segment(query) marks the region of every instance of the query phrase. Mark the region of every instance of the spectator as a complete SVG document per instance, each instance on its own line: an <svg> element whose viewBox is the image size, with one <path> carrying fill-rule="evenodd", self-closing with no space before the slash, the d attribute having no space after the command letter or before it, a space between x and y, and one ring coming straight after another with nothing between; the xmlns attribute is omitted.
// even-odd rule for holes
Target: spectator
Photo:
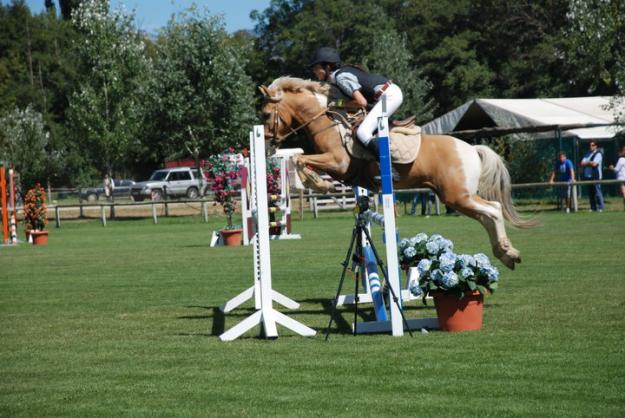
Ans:
<svg viewBox="0 0 625 418"><path fill-rule="evenodd" d="M549 183L553 183L557 175L557 177L559 182L567 182L567 185L558 187L559 195L559 205L564 199L566 213L570 213L571 207L571 202L572 184L575 178L575 174L573 164L567 157L565 152L560 152L559 157L555 164L549 179Z"/></svg>
<svg viewBox="0 0 625 418"><path fill-rule="evenodd" d="M624 181L620 185L621 192L623 197L623 201L624 209L625 211L625 146L623 146L620 151L620 157L617 162L616 166L612 165L608 167L610 170L615 171L616 179Z"/></svg>
<svg viewBox="0 0 625 418"><path fill-rule="evenodd" d="M110 200L112 195L114 186L113 181L109 176L110 175L106 174L105 175L103 182L103 187L105 195L107 200Z"/></svg>
<svg viewBox="0 0 625 418"><path fill-rule="evenodd" d="M581 162L581 166L583 167L583 179L587 181L594 180L601 180L602 176L602 154L594 141L591 141L589 145L589 152L584 157ZM602 212L604 208L604 201L601 189L601 185L596 183L597 184L590 184L587 189L591 208L590 210Z"/></svg>
<svg viewBox="0 0 625 418"><path fill-rule="evenodd" d="M413 195L411 211L410 214L415 216L416 212L417 203L421 202L421 216L425 216L429 217L431 214L431 207L435 202L435 197L433 192L429 191L425 192L418 192Z"/></svg>

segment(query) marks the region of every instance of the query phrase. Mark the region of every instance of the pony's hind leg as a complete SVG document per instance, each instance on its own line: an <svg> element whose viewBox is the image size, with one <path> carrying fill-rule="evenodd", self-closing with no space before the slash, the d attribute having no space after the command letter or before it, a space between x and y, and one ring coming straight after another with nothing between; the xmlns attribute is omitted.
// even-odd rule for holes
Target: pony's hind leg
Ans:
<svg viewBox="0 0 625 418"><path fill-rule="evenodd" d="M470 217L475 219L482 224L488 233L493 253L505 265L511 269L515 269L515 264L521 262L520 252L513 247L506 233L501 204L495 201L488 201L476 195L448 203L462 213Z"/></svg>

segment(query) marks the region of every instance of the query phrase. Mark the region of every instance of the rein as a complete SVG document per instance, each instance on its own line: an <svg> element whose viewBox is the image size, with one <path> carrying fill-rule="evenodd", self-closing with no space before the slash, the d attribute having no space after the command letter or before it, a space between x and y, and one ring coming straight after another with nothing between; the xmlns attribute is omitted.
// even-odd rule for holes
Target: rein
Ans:
<svg viewBox="0 0 625 418"><path fill-rule="evenodd" d="M296 133L310 124L322 116L326 113L325 109L318 113L312 118L306 122L302 124L296 128L292 128L288 126L289 131L286 135L280 136L278 134L278 126L279 122L284 123L282 124L287 125L284 121L280 116L279 111L279 106L277 103L274 109L274 121L273 128L272 137L271 141L273 145L279 144L285 140L292 135ZM321 130L323 131L330 127L327 127Z"/></svg>

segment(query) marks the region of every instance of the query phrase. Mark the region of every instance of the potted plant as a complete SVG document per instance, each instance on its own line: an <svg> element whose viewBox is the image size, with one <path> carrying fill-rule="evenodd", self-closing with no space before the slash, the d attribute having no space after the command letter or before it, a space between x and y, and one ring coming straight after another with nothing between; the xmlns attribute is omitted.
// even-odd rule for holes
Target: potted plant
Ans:
<svg viewBox="0 0 625 418"><path fill-rule="evenodd" d="M280 167L275 159L268 159L266 168L267 186L267 191L269 195L275 195L280 194L281 189L280 180ZM270 226L269 231L270 235L280 235L281 231L281 226ZM270 224L276 221L276 212L269 212L269 218Z"/></svg>
<svg viewBox="0 0 625 418"><path fill-rule="evenodd" d="M425 304L425 298L429 295L433 296L441 329L448 331L476 330L481 328L484 295L493 293L498 286L499 272L491 263L488 257L481 253L473 255L453 253L453 242L437 234L429 236L421 232L412 238L402 240L399 245L399 258L402 266L411 270L409 288L413 295L422 296Z"/></svg>
<svg viewBox="0 0 625 418"><path fill-rule="evenodd" d="M208 158L207 174L212 183L211 190L214 193L215 205L220 204L227 218L227 225L220 232L225 245L241 245L242 235L242 227L239 225L233 225L232 220L236 204L234 197L237 193L236 186L238 182L240 166L234 153L234 149L230 148L228 153L224 153L212 156Z"/></svg>
<svg viewBox="0 0 625 418"><path fill-rule="evenodd" d="M47 216L46 195L45 191L41 185L38 182L33 188L28 191L24 199L24 221L26 228L27 239L32 239L33 244L38 245L43 245L47 243L48 239L48 231L44 230L48 221Z"/></svg>

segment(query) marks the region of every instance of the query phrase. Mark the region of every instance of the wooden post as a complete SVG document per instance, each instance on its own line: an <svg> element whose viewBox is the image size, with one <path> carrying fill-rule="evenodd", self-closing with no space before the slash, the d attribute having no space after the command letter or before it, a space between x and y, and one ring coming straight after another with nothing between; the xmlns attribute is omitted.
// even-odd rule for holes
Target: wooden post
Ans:
<svg viewBox="0 0 625 418"><path fill-rule="evenodd" d="M101 218L102 226L106 227L106 215L104 205L100 205L101 209Z"/></svg>
<svg viewBox="0 0 625 418"><path fill-rule="evenodd" d="M165 217L169 217L169 209L167 201L164 202L165 213Z"/></svg>
<svg viewBox="0 0 625 418"><path fill-rule="evenodd" d="M572 197L571 195L572 201L573 211L576 212L578 211L578 193L577 186L578 185L574 184L572 186Z"/></svg>
<svg viewBox="0 0 625 418"><path fill-rule="evenodd" d="M299 220L302 221L303 221L304 217L304 193L302 189L300 189L299 192Z"/></svg>
<svg viewBox="0 0 625 418"><path fill-rule="evenodd" d="M154 202L152 204L152 213L153 223L156 224L158 223L157 217L156 206Z"/></svg>
<svg viewBox="0 0 625 418"><path fill-rule="evenodd" d="M203 201L202 204L202 211L203 219L205 223L208 223L208 206L206 201Z"/></svg>
<svg viewBox="0 0 625 418"><path fill-rule="evenodd" d="M57 204L57 206L55 206L55 214L56 228L60 228L61 226L60 209Z"/></svg>

